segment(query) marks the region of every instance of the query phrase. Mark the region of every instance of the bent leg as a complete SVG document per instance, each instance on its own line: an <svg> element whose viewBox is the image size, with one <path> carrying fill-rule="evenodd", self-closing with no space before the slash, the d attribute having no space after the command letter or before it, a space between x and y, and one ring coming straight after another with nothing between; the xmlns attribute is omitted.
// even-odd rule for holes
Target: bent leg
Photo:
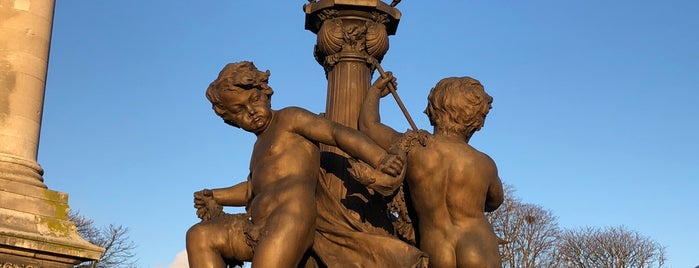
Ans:
<svg viewBox="0 0 699 268"><path fill-rule="evenodd" d="M226 214L214 219L196 224L187 231L186 240L186 246L190 268L224 268L229 264L233 266L237 264L242 266L242 261L250 261L252 258L252 249L247 245L243 231L243 226L249 225L246 214L240 214L232 215Z"/></svg>

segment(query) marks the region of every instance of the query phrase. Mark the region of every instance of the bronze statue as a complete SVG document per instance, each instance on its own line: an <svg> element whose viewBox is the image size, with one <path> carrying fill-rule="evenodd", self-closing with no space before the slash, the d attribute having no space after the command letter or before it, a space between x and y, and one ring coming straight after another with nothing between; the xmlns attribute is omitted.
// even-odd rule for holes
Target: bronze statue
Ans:
<svg viewBox="0 0 699 268"><path fill-rule="evenodd" d="M271 110L272 88L268 86L269 71L261 72L250 61L227 64L206 91L206 96L212 104L213 110L229 125L241 128L257 136L250 163L250 172L247 181L231 187L196 192L194 201L197 213L204 221L193 226L187 233L187 248L190 267L224 267L228 264L238 264L242 261L252 261L253 267L298 267L305 253L313 244L317 213L316 208L316 189L320 168L320 154L319 143L335 146L391 176L398 176L403 169L403 161L400 156L389 154L361 132L326 119L301 108L289 107L278 110ZM248 214L227 215L220 212L220 206L245 206Z"/></svg>
<svg viewBox="0 0 699 268"><path fill-rule="evenodd" d="M500 206L504 198L502 184L498 176L496 165L490 157L467 144L474 132L480 130L491 107L492 97L487 94L479 81L469 77L454 77L442 79L430 92L425 112L434 128L434 135L423 131L410 131L402 134L380 122L379 109L379 99L388 94L387 85L396 81L390 72L383 77L378 79L366 95L359 117L359 129L385 149L398 145L407 151L407 169L405 177L410 198L417 217L418 247L429 256L429 267L502 267L498 252L498 240L484 215L484 211L493 211Z"/></svg>
<svg viewBox="0 0 699 268"><path fill-rule="evenodd" d="M271 110L272 88L268 86L269 71L261 72L250 62L228 63L205 93L216 114L228 124L255 134L257 139L252 153L247 181L230 187L194 192L194 200L197 216L203 220L187 231L187 249L190 267L222 267L239 265L252 260L252 267L408 267L423 268L430 267L500 267L497 239L483 212L498 209L503 200L503 190L494 161L468 144L472 135L482 127L493 100L476 79L464 77L442 79L430 92L426 113L434 127L433 134L417 129L394 90L395 78L381 69L380 62L388 48L388 36L395 34L401 14L395 7L401 0L394 0L390 5L378 0L309 0L305 6L306 28L318 36L313 55L325 70L328 83L326 111L320 116L298 107ZM379 99L391 91L414 130L401 134L380 122ZM232 215L224 213L222 206L246 206L246 213ZM371 86L371 77L377 69L382 77Z"/></svg>

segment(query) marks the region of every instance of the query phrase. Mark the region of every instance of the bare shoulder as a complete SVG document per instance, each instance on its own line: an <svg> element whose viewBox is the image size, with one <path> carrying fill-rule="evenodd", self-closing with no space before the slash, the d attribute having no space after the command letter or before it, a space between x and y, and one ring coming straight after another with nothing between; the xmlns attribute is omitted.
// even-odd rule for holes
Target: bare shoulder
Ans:
<svg viewBox="0 0 699 268"><path fill-rule="evenodd" d="M494 167L495 163L494 160L487 154L483 152L482 152L475 148L469 145L469 146L473 152L474 157L478 158L484 164L492 164Z"/></svg>
<svg viewBox="0 0 699 268"><path fill-rule="evenodd" d="M279 124L288 124L299 123L310 120L323 119L318 115L313 113L301 107L289 106L276 111L279 120L277 120Z"/></svg>
<svg viewBox="0 0 699 268"><path fill-rule="evenodd" d="M415 146L410 150L408 152L408 160L411 164L409 165L420 166L420 169L431 170L439 170L443 159L445 157L444 153L440 149L442 146L439 142L435 143L434 135L429 134L428 139L424 146Z"/></svg>
<svg viewBox="0 0 699 268"><path fill-rule="evenodd" d="M479 171L483 175L489 178L498 178L498 172L497 167L493 159L488 155L472 147L471 148L473 153L470 154L471 160L467 162L473 165L474 168Z"/></svg>
<svg viewBox="0 0 699 268"><path fill-rule="evenodd" d="M288 106L290 107L286 107L279 110L277 110L278 115L283 116L293 116L297 115L312 116L319 116L315 114L314 114L307 110L303 108L294 106Z"/></svg>
<svg viewBox="0 0 699 268"><path fill-rule="evenodd" d="M411 157L418 161L429 163L433 163L436 165L443 165L447 163L451 163L459 165L471 165L483 167L490 167L495 168L495 162L486 154L473 147L465 142L447 139L443 139L434 135L427 146L415 149L415 153L411 153Z"/></svg>
<svg viewBox="0 0 699 268"><path fill-rule="evenodd" d="M471 163L476 166L480 169L484 171L488 171L497 173L496 165L493 159L487 154L467 144L468 147L465 149L469 152L465 154L468 158L468 163Z"/></svg>
<svg viewBox="0 0 699 268"><path fill-rule="evenodd" d="M282 129L286 129L286 131L299 134L309 139L325 143L330 142L328 136L333 127L342 126L319 115L299 107L290 106L282 109L277 112L278 115L275 121Z"/></svg>

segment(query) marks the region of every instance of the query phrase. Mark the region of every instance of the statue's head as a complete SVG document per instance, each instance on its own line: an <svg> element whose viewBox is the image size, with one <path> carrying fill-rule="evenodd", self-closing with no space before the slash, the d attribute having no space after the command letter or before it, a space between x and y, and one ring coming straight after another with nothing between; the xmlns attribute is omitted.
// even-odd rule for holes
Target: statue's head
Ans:
<svg viewBox="0 0 699 268"><path fill-rule="evenodd" d="M268 85L268 80L270 75L270 71L263 72L257 69L253 63L248 61L240 61L242 62L231 63L227 64L220 72L216 80L211 83L207 89L206 94L207 99L213 103L214 105L221 102L219 97L220 91L241 89L245 90L254 89L263 91L266 95L271 97L273 90Z"/></svg>
<svg viewBox="0 0 699 268"><path fill-rule="evenodd" d="M461 133L469 137L483 126L486 116L491 108L492 97L486 93L482 85L478 80L468 77L451 77L440 80L435 87L431 89L428 98L428 105L424 112L427 114L431 124L437 129L455 133Z"/></svg>
<svg viewBox="0 0 699 268"><path fill-rule="evenodd" d="M219 76L209 86L206 91L206 97L212 103L212 107L215 113L223 119L226 123L236 127L240 127L248 131L257 133L263 129L271 118L271 97L273 90L268 85L269 71L262 72L257 69L252 62L244 61L240 62L227 64L219 74Z"/></svg>

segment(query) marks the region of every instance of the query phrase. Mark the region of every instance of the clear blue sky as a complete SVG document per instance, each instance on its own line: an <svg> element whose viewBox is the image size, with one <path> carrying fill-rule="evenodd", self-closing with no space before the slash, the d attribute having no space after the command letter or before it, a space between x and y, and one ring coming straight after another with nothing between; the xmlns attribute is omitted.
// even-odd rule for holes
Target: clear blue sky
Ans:
<svg viewBox="0 0 699 268"><path fill-rule="evenodd" d="M419 126L431 130L423 112L428 91L441 77L470 76L479 79L495 100L484 129L473 137L472 144L496 160L502 180L516 187L519 198L554 211L562 228L623 225L651 237L667 247L670 267L693 267L699 264L698 198L699 170L699 4L696 0L656 1L621 0L615 1L430 1L404 0L398 7L404 14L382 66L397 75L400 95ZM192 204L192 192L207 187L225 187L245 179L254 135L225 125L212 111L203 93L225 63L250 59L261 69L271 69L270 85L275 89L273 107L300 106L317 113L324 111L326 78L311 54L316 37L304 28L303 1L58 1L56 6L39 157L49 188L70 193L70 206L102 225L113 223L128 226L142 267L166 267L183 248L186 229L197 221ZM398 129L409 128L391 99L386 99L382 108L384 121Z"/></svg>

